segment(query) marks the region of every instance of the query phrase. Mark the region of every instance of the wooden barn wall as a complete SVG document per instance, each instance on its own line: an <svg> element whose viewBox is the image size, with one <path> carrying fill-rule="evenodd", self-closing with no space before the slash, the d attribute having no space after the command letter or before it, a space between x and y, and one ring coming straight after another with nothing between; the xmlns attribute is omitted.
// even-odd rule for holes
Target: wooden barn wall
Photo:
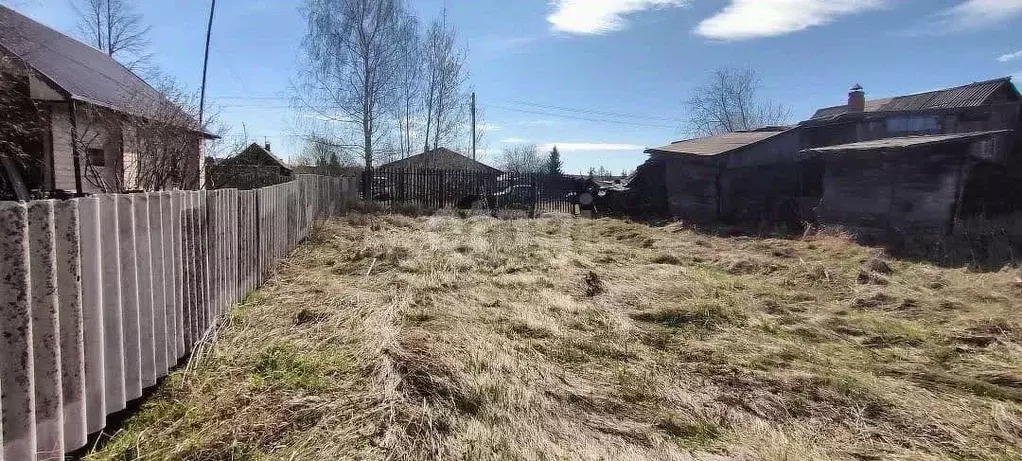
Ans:
<svg viewBox="0 0 1022 461"><path fill-rule="evenodd" d="M721 176L721 217L726 220L736 222L755 222L778 219L777 212L781 204L787 199L809 195L807 185L815 179L803 177L813 172L805 162L798 162L725 170Z"/></svg>
<svg viewBox="0 0 1022 461"><path fill-rule="evenodd" d="M824 192L820 210L821 220L826 223L874 229L944 231L949 223L960 187L965 183L959 181L959 173L967 147L961 144L946 144L941 146L887 151L830 154L827 158L824 179Z"/></svg>
<svg viewBox="0 0 1022 461"><path fill-rule="evenodd" d="M635 176L629 185L631 192L627 194L626 207L628 212L638 214L648 213L662 215L668 214L667 198L668 194L665 179L665 160L660 158L651 158L638 167Z"/></svg>
<svg viewBox="0 0 1022 461"><path fill-rule="evenodd" d="M672 158L665 162L665 180L667 192L667 207L670 215L687 220L702 222L711 221L718 218L718 175L721 168L715 163L703 163L687 162L681 159Z"/></svg>
<svg viewBox="0 0 1022 461"><path fill-rule="evenodd" d="M790 163L805 159L799 148L799 130L793 129L769 138L760 142L730 153L726 155L726 168L731 169L771 165L775 165L779 163Z"/></svg>

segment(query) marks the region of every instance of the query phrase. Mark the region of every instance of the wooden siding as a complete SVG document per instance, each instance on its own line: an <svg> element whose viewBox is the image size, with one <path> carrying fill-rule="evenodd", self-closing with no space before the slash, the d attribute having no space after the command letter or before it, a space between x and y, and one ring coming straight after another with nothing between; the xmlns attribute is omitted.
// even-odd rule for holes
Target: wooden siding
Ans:
<svg viewBox="0 0 1022 461"><path fill-rule="evenodd" d="M711 221L718 218L718 180L719 168L714 165L705 165L687 162L676 159L668 159L665 163L665 180L667 192L667 205L669 214L689 221Z"/></svg>
<svg viewBox="0 0 1022 461"><path fill-rule="evenodd" d="M829 155L826 159L826 169L824 177L824 192L820 208L821 220L825 223L884 230L946 231L968 171L965 165L968 146L961 143L950 143L945 145L876 152L851 153Z"/></svg>

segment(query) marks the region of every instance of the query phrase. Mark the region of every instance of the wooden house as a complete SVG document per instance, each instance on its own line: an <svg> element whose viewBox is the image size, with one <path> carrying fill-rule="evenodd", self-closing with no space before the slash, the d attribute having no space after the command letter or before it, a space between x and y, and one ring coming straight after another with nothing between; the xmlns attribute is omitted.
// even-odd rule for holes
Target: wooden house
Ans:
<svg viewBox="0 0 1022 461"><path fill-rule="evenodd" d="M29 189L57 195L63 191L81 193L202 187L204 140L216 137L203 131L192 117L134 73L103 52L35 21L5 6L0 5L0 78L5 94L23 98L31 109L18 116L40 121L41 128L32 130L29 139L3 140L20 144L26 153L17 169Z"/></svg>
<svg viewBox="0 0 1022 461"><path fill-rule="evenodd" d="M289 181L293 178L293 172L291 167L272 152L270 142L263 145L254 142L239 153L208 167L209 183L209 188L227 188L250 189L263 187Z"/></svg>

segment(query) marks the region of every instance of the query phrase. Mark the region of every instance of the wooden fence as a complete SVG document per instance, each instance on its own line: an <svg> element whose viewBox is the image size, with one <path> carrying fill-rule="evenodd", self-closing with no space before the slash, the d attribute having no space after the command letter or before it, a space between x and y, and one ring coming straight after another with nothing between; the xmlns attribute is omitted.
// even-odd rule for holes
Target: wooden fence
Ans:
<svg viewBox="0 0 1022 461"><path fill-rule="evenodd" d="M577 194L587 189L591 185L588 181L565 176L540 173L509 173L457 170L410 169L380 169L361 173L360 191L364 199L391 205L402 205L430 209L458 208L476 202L494 210L513 209L525 209L529 211L541 211L572 212Z"/></svg>
<svg viewBox="0 0 1022 461"><path fill-rule="evenodd" d="M343 211L357 196L357 179L301 176L295 181L254 190L173 191L126 195L101 195L65 201L0 202L0 402L2 442L0 461L61 459L65 453L85 446L88 435L104 428L107 416L124 408L167 373L206 335L210 333L229 308L262 283L276 262L310 234L314 221Z"/></svg>

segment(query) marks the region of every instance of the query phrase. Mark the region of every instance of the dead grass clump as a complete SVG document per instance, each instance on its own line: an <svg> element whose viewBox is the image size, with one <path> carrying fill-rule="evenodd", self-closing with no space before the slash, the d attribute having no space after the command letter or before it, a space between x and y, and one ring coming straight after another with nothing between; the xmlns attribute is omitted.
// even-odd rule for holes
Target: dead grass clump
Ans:
<svg viewBox="0 0 1022 461"><path fill-rule="evenodd" d="M857 280L859 284L885 286L890 284L889 279L880 273L863 269L858 273Z"/></svg>
<svg viewBox="0 0 1022 461"><path fill-rule="evenodd" d="M859 309L887 309L897 305L897 299L887 293L881 292L871 292L857 297L853 299L850 305L852 308Z"/></svg>
<svg viewBox="0 0 1022 461"><path fill-rule="evenodd" d="M594 297L604 292L605 288L603 282L597 274L593 271L589 271L584 277L582 281L582 288L585 297Z"/></svg>
<svg viewBox="0 0 1022 461"><path fill-rule="evenodd" d="M674 414L660 418L656 423L656 427L671 437L677 439L681 446L687 449L693 450L708 449L717 443L723 435L724 431L721 425L708 421L693 420Z"/></svg>
<svg viewBox="0 0 1022 461"><path fill-rule="evenodd" d="M319 323L330 317L329 314L306 308L298 312L294 318L294 324L297 326L313 323Z"/></svg>
<svg viewBox="0 0 1022 461"><path fill-rule="evenodd" d="M671 254L660 254L656 256L650 261L654 264L675 265L682 265L683 263L679 258Z"/></svg>
<svg viewBox="0 0 1022 461"><path fill-rule="evenodd" d="M890 275L895 272L888 262L877 257L871 257L864 265L863 270L884 275Z"/></svg>
<svg viewBox="0 0 1022 461"><path fill-rule="evenodd" d="M723 260L718 263L721 268L730 275L767 275L773 273L784 267L782 265L758 258L749 257L745 258L737 257L739 258L728 258Z"/></svg>
<svg viewBox="0 0 1022 461"><path fill-rule="evenodd" d="M668 308L655 311L632 314L633 319L643 322L654 323L671 328L679 328L687 326L694 326L706 329L714 329L735 323L741 320L741 316L718 305L709 304L690 309Z"/></svg>

